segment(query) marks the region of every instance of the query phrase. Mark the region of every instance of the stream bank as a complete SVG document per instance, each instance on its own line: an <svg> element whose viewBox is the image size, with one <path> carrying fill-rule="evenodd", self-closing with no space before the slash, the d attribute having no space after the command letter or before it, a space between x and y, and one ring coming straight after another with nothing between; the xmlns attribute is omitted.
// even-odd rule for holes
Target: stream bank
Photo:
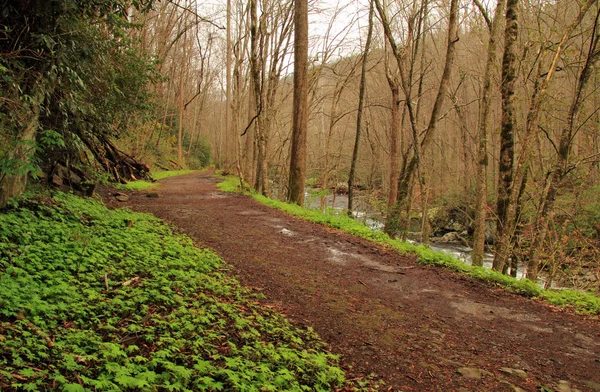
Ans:
<svg viewBox="0 0 600 392"><path fill-rule="evenodd" d="M450 255L463 262L468 265L472 265L472 261L471 254L473 249L467 245L464 237L463 228L456 224L454 224L456 231L451 231L448 229L442 231L443 235L432 237L429 246L432 250ZM356 207L352 214L355 219L362 222L368 227L373 230L383 230L385 217L382 213L373 209L365 196L359 192L355 205ZM331 208L336 211L342 212L347 210L348 202L348 194L330 194L324 197L325 204L325 208ZM408 242L419 245L423 245L418 239L420 236L420 223L415 220L409 229ZM317 196L313 196L316 192L307 191L305 195L307 208L320 208L322 201L322 197ZM516 279L522 279L526 278L526 264L520 261L517 266ZM490 252L485 252L483 267L491 269L493 264L494 254ZM545 288L548 277L543 272L539 275L537 283L540 287ZM493 227L489 226L485 237L490 237L490 242L493 242ZM556 289L560 289L564 287L553 280L549 288Z"/></svg>

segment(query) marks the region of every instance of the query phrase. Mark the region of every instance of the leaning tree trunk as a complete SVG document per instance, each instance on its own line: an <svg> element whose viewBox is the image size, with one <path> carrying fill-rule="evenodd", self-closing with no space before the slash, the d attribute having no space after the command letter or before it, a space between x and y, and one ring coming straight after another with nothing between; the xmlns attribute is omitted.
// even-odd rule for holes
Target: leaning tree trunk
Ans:
<svg viewBox="0 0 600 392"><path fill-rule="evenodd" d="M361 132L362 128L362 121L365 95L366 85L366 76L368 57L372 38L374 9L372 0L370 1L369 18L369 27L362 60L360 85L359 88L359 98L357 116L356 134L348 181L348 214L351 215L353 210L354 188L354 184L356 173L356 167L358 156Z"/></svg>

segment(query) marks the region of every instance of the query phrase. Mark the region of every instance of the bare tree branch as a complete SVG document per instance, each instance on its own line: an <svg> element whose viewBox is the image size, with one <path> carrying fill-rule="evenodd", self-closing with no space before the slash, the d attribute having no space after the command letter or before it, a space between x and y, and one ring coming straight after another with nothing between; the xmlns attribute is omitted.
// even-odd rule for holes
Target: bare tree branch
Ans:
<svg viewBox="0 0 600 392"><path fill-rule="evenodd" d="M488 13L484 6L481 2L480 0L473 0L474 3L480 11L482 15L485 20L487 26L490 31L492 30L492 23Z"/></svg>
<svg viewBox="0 0 600 392"><path fill-rule="evenodd" d="M181 5L175 0L168 0L168 2L181 9L191 14L196 17L198 21L204 22L210 24L215 27L221 30L226 30L226 27L217 24L213 21L207 18L200 15L195 11L187 7Z"/></svg>

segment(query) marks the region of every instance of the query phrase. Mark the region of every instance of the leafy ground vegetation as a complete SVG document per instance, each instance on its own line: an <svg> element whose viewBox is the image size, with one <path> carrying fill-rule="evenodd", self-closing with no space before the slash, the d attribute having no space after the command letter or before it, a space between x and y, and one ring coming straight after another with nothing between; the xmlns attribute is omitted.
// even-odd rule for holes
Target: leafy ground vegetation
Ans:
<svg viewBox="0 0 600 392"><path fill-rule="evenodd" d="M176 234L155 217L126 210L109 210L100 203L57 192L53 197L31 197L11 206L0 217L0 390L34 390L57 389L68 391L103 390L237 390L241 391L332 390L344 383L344 373L337 365L337 358L325 352L323 344L312 331L296 329L282 316L259 306L254 298L229 276L223 261L210 251L195 248L188 237Z"/></svg>
<svg viewBox="0 0 600 392"><path fill-rule="evenodd" d="M574 307L578 312L594 314L600 314L600 297L589 293L572 290L545 290L529 280L525 279L520 280L486 268L468 265L454 257L440 252L436 252L425 246L413 244L392 238L382 231L375 231L342 213L329 209L324 212L314 209L308 209L295 205L271 199L257 193L253 193L252 197L259 202L287 213L314 222L332 227L394 249L404 254L415 254L420 262L424 264L440 265L466 274L475 278L499 284L509 290L528 296L543 299L555 305ZM240 192L239 179L234 177L226 177L218 186L223 192Z"/></svg>

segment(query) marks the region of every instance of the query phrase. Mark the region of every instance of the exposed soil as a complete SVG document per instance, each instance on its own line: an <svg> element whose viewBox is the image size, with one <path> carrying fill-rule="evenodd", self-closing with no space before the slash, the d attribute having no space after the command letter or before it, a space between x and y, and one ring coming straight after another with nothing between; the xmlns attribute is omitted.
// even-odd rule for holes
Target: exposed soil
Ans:
<svg viewBox="0 0 600 392"><path fill-rule="evenodd" d="M492 285L470 279L442 268L417 265L416 260L349 235L286 215L257 203L249 197L219 192L209 172L164 179L156 190L158 198L146 197L146 192L132 193L129 201L112 203L155 214L183 230L200 244L214 250L231 265L242 283L267 295L266 303L284 313L295 323L313 327L330 346L332 351L342 355L345 368L358 378L371 373L388 384L382 390L425 391L533 391L544 385L558 391L580 390L600 391L600 322L597 317L582 316L507 292Z"/></svg>

